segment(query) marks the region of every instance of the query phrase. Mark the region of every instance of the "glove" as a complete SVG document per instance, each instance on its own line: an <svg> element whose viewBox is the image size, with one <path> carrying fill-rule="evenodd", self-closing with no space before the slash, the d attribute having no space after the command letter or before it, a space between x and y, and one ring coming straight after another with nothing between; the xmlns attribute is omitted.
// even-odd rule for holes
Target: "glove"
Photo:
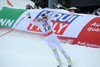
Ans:
<svg viewBox="0 0 100 67"><path fill-rule="evenodd" d="M28 14L27 12L27 17L30 18L31 18L30 11Z"/></svg>

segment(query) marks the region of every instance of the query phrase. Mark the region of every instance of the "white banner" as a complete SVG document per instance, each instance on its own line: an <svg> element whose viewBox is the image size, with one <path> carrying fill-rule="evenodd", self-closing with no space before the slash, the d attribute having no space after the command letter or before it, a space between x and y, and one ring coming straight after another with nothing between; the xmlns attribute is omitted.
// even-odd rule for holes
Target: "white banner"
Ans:
<svg viewBox="0 0 100 67"><path fill-rule="evenodd" d="M51 20L51 24L55 34L57 34L57 35L60 39L65 40L65 41L73 44L77 44L91 47L100 47L100 17L98 16L91 15L81 14L70 13L65 10L58 9L57 13L53 16ZM18 11L21 9L12 9L12 10L17 12L13 14L10 13L11 12L11 9L4 10L6 11L4 12L3 8L2 10L1 9L2 13L3 14L0 14L1 15L0 18L0 22L1 26L6 27L10 26L11 27L12 25L12 28L19 30L35 33L37 33L41 34L41 31L38 26L31 24L33 23L35 19L40 18L41 18L41 14L45 11L47 11L48 15L50 15L53 11L54 13L55 9L37 9L24 11L20 10L23 11L18 15L19 16L17 20L15 19L14 20L16 22L10 22L10 21L14 21L12 20L10 19L13 18L9 16L9 15L16 16L16 18L17 18L17 15L14 15L20 12ZM8 21L6 22L5 22L7 19L6 20L4 16L3 18L4 14L3 13L4 13L9 10L10 10L10 12L7 13L9 13L8 18ZM32 20L28 19L27 16L28 13L30 13L31 17Z"/></svg>

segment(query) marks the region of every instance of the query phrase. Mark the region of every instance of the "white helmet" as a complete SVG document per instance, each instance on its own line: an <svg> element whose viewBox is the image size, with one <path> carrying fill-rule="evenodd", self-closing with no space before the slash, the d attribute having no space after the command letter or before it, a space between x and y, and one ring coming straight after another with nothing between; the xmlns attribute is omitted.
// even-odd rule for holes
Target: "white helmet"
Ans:
<svg viewBox="0 0 100 67"><path fill-rule="evenodd" d="M41 16L42 17L47 17L47 11L44 11Z"/></svg>

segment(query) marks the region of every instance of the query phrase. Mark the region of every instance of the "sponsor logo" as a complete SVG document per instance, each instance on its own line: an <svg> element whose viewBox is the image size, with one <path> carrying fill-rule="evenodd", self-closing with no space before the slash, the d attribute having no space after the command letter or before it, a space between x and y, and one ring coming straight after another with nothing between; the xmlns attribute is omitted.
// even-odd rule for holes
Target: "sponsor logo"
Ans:
<svg viewBox="0 0 100 67"><path fill-rule="evenodd" d="M96 48L100 48L100 45L88 43L86 42L78 41L77 44L83 46Z"/></svg>
<svg viewBox="0 0 100 67"><path fill-rule="evenodd" d="M90 32L100 32L100 23L95 22L90 25L92 27L88 27L87 30Z"/></svg>
<svg viewBox="0 0 100 67"><path fill-rule="evenodd" d="M54 21L59 22L71 23L72 22L78 17L79 17L79 15L67 14L59 12L57 12L53 18ZM53 12L54 11L49 11L43 10L45 11L41 11L36 17L37 18L41 18L41 15L45 12L49 13L48 14L49 17Z"/></svg>
<svg viewBox="0 0 100 67"><path fill-rule="evenodd" d="M83 28L83 29L80 33L75 42L78 44L92 47L92 46L95 47L99 47L100 45L100 40L99 42L100 38L100 18L98 17L94 18Z"/></svg>
<svg viewBox="0 0 100 67"><path fill-rule="evenodd" d="M1 17L0 22L0 26L9 27L11 27L13 24L15 20L7 19L2 19Z"/></svg>
<svg viewBox="0 0 100 67"><path fill-rule="evenodd" d="M25 13L25 10L21 9L15 9L4 7L2 9L1 7L0 14L0 27L5 28L12 28L13 24L14 25L16 20L23 14L24 11Z"/></svg>
<svg viewBox="0 0 100 67"><path fill-rule="evenodd" d="M65 13L63 13L57 12L51 21L52 23L52 27L54 30L55 34L62 35L67 28L69 24L73 22L79 15L63 14ZM42 31L35 25L33 25L30 23L27 29L31 31L40 32ZM42 11L37 15L35 19L33 19L33 21L38 18L41 18L41 15L46 11L48 14L49 15L50 15L54 12L52 11L48 11L44 10L44 11Z"/></svg>

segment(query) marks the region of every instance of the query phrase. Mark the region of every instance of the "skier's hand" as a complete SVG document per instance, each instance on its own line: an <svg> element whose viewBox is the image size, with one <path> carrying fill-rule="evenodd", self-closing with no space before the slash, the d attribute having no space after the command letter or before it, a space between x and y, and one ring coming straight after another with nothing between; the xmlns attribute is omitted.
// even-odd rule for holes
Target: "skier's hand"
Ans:
<svg viewBox="0 0 100 67"><path fill-rule="evenodd" d="M31 17L30 12L28 12L27 15L27 16L30 20Z"/></svg>

